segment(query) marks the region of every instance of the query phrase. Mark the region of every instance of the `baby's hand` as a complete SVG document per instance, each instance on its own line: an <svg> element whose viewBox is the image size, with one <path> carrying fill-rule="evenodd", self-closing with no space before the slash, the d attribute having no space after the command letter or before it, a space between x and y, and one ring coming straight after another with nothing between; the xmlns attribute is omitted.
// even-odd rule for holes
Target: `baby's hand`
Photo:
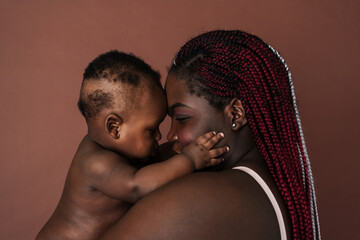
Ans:
<svg viewBox="0 0 360 240"><path fill-rule="evenodd" d="M225 135L222 133L209 132L199 137L195 141L183 148L182 154L184 154L189 160L193 161L196 170L203 169L201 168L213 166L220 164L225 159L221 158L216 158L224 153L229 151L229 147L227 146L222 147L214 149L211 148L218 143Z"/></svg>

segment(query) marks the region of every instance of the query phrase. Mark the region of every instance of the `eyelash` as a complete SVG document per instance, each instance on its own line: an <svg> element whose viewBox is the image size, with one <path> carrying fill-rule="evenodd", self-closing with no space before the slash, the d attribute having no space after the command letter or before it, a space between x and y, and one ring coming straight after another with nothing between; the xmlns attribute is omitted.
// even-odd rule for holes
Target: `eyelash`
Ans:
<svg viewBox="0 0 360 240"><path fill-rule="evenodd" d="M190 117L177 117L176 116L175 121L180 122L182 122L186 120L190 119Z"/></svg>

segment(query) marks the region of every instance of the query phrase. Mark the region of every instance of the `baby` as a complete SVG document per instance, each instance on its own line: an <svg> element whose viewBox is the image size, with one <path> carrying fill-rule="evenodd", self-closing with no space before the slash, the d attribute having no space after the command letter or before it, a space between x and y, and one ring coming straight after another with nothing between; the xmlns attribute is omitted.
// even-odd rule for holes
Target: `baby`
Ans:
<svg viewBox="0 0 360 240"><path fill-rule="evenodd" d="M79 108L86 120L88 131L79 146L70 167L60 201L53 214L39 233L36 239L76 239L87 240L96 239L119 219L123 216L132 205L147 194L174 179L199 169L221 163L223 159L218 156L228 151L228 147L212 149L223 137L223 133L210 132L200 137L194 142L186 146L180 154L175 155L163 162L158 161L159 153L158 142L161 138L159 126L166 114L166 98L160 82L160 75L147 64L135 56L115 51L111 51L101 55L91 62L85 70L78 104Z"/></svg>

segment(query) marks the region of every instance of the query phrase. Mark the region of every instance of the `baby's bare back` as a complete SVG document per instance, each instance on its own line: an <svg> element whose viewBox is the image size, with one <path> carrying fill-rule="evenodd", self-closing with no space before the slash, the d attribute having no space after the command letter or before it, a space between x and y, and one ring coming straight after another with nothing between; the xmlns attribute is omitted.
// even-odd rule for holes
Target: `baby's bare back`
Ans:
<svg viewBox="0 0 360 240"><path fill-rule="evenodd" d="M124 215L126 211L130 208L132 204L109 197L95 188L89 183L94 180L90 180L91 176L86 173L87 163L87 158L92 152L96 152L98 147L97 145L84 139L80 145L70 167L66 180L63 193L58 205L50 218L37 236L35 240L48 239L88 239L86 240L96 239Z"/></svg>

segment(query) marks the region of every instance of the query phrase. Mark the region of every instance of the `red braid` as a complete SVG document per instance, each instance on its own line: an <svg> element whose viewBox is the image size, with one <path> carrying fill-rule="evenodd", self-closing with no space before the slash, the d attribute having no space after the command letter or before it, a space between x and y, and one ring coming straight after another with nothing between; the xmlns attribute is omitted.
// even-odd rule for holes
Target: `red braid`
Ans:
<svg viewBox="0 0 360 240"><path fill-rule="evenodd" d="M289 74L287 67L268 45L257 37L240 31L213 31L201 35L191 40L182 47L174 60L171 70L175 72L185 68L192 77L188 80L197 95L203 95L214 105L220 98L229 99L236 97L240 99L244 107L251 132L261 155L266 162L271 173L282 195L290 215L292 226L293 239L315 239L312 211L308 164L298 125L291 92ZM190 80L196 77L196 81Z"/></svg>

